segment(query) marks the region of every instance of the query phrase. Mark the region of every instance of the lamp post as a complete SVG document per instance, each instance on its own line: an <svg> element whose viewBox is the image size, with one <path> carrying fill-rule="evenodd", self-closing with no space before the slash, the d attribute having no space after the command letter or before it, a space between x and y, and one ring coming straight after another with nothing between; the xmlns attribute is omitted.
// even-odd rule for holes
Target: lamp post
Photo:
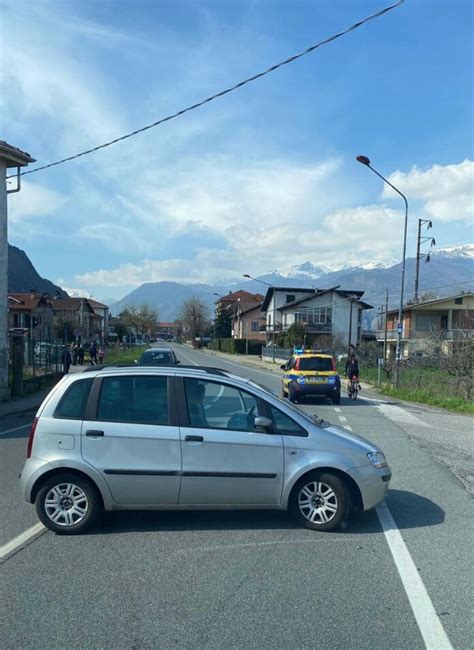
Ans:
<svg viewBox="0 0 474 650"><path fill-rule="evenodd" d="M400 299L397 332L398 336L397 338L395 376L395 387L398 388L400 384L401 358L401 343L403 324L403 309L404 287L406 248L408 212L408 204L407 199L403 193L371 166L370 159L362 154L356 157L357 161L366 166L370 169L403 198L405 205L405 211L404 234L403 242L402 265Z"/></svg>
<svg viewBox="0 0 474 650"><path fill-rule="evenodd" d="M272 339L272 362L275 363L275 330L276 324L275 320L276 312L276 293L275 286L267 282L253 277L248 274L244 274L243 277L259 282L268 286L273 289L273 316Z"/></svg>

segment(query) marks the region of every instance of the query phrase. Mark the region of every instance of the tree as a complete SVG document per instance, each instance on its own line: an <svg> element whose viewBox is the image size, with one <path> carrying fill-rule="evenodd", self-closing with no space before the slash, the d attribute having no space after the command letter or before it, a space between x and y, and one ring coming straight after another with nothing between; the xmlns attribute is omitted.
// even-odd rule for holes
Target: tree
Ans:
<svg viewBox="0 0 474 650"><path fill-rule="evenodd" d="M184 326L187 330L190 337L194 340L199 337L203 336L204 327L209 319L209 308L199 297L193 296L183 302L180 312L179 320L182 320Z"/></svg>
<svg viewBox="0 0 474 650"><path fill-rule="evenodd" d="M305 339L305 327L299 320L290 326L285 334L285 345L287 348L291 348L295 346L300 346L304 345Z"/></svg>
<svg viewBox="0 0 474 650"><path fill-rule="evenodd" d="M140 336L146 335L150 336L156 324L158 317L157 312L152 307L145 303L139 306L129 306L120 314L120 318L123 322L125 326L132 329Z"/></svg>
<svg viewBox="0 0 474 650"><path fill-rule="evenodd" d="M215 320L215 338L230 338L232 330L232 320L230 315L227 309L221 309L218 314Z"/></svg>

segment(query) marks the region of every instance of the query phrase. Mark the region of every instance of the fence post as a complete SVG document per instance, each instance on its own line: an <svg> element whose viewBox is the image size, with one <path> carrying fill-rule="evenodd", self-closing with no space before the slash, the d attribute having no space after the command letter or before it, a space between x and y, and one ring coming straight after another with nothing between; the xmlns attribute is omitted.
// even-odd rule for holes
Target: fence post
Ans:
<svg viewBox="0 0 474 650"><path fill-rule="evenodd" d="M11 388L12 396L17 397L21 397L24 392L23 374L24 356L24 338L21 336L12 336L12 384Z"/></svg>

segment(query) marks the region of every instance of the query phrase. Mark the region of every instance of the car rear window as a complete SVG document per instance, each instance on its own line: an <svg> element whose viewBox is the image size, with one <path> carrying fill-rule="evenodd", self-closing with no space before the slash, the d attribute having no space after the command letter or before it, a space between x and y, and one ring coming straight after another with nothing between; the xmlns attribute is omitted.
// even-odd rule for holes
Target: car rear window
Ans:
<svg viewBox="0 0 474 650"><path fill-rule="evenodd" d="M87 379L79 380L70 385L60 400L54 412L53 417L58 418L79 419L83 419L86 404L93 381L92 377Z"/></svg>
<svg viewBox="0 0 474 650"><path fill-rule="evenodd" d="M140 360L140 364L148 364L153 365L168 364L172 363L172 358L171 353L167 352L147 352L142 355Z"/></svg>
<svg viewBox="0 0 474 650"><path fill-rule="evenodd" d="M320 357L311 357L307 358L299 358L299 370L304 371L333 371L333 364L332 359L328 358Z"/></svg>

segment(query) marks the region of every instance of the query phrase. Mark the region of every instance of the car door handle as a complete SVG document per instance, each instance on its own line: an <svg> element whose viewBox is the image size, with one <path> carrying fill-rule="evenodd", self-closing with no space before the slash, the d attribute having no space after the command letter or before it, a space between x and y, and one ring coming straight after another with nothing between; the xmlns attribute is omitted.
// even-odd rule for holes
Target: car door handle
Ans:
<svg viewBox="0 0 474 650"><path fill-rule="evenodd" d="M104 431L98 430L87 430L86 432L86 436L91 437L103 437L104 435Z"/></svg>
<svg viewBox="0 0 474 650"><path fill-rule="evenodd" d="M195 435L186 435L185 437L185 441L203 442L204 440L203 436Z"/></svg>

